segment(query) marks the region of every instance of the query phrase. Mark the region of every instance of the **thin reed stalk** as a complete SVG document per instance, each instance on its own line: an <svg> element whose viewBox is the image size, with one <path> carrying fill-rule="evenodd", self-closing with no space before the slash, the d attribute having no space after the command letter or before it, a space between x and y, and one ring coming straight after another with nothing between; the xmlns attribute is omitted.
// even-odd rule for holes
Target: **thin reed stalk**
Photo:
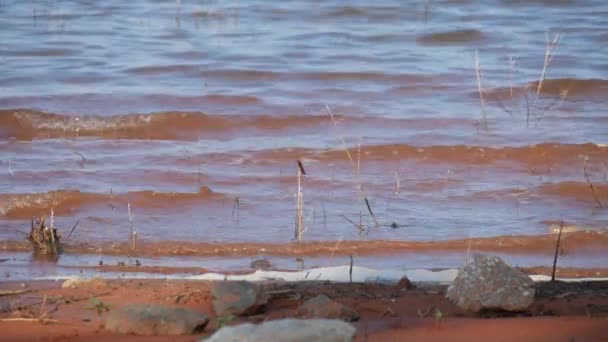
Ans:
<svg viewBox="0 0 608 342"><path fill-rule="evenodd" d="M562 232L564 224L563 220L560 223L560 227L557 238L556 243L555 251L552 269L552 274L551 281L555 281L555 277L557 261L558 258L560 245Z"/></svg>
<svg viewBox="0 0 608 342"><path fill-rule="evenodd" d="M295 232L294 236L297 241L302 241L303 237L304 228L303 215L303 207L302 184L302 176L305 175L305 171L301 161L297 160L298 167L297 170L297 184L296 207L296 213Z"/></svg>
<svg viewBox="0 0 608 342"><path fill-rule="evenodd" d="M585 180L593 198L596 203L597 208L602 209L604 208L603 204L600 200L596 192L595 186L594 185L591 180L587 169L586 160L583 166L583 171Z"/></svg>
<svg viewBox="0 0 608 342"><path fill-rule="evenodd" d="M546 45L543 66L539 80L536 89L536 95L534 100L532 104L532 110L527 112L534 117L537 117L536 111L537 103L540 97L541 92L550 66L554 56L554 53L559 44L561 38L561 34L557 33L551 41L547 32L545 35ZM528 125L530 119L528 116L527 121Z"/></svg>
<svg viewBox="0 0 608 342"><path fill-rule="evenodd" d="M359 200L363 200L368 210L374 221L375 227L380 226L372 210L366 195L361 178L360 168L361 160L361 140L359 139L357 151L357 160L355 161L352 155L347 147L346 142L342 134L337 134L341 142L343 150L344 150L351 165L355 174L359 192L358 191ZM326 111L330 117L333 124L337 131L338 127L337 122L333 113L327 104L325 104ZM362 217L360 214L360 221Z"/></svg>
<svg viewBox="0 0 608 342"><path fill-rule="evenodd" d="M130 224L130 228L131 232L130 241L131 247L129 253L129 257L133 255L135 253L137 245L137 238L138 240L137 232L134 226L134 221L131 210L131 205L132 204L128 203L128 215Z"/></svg>

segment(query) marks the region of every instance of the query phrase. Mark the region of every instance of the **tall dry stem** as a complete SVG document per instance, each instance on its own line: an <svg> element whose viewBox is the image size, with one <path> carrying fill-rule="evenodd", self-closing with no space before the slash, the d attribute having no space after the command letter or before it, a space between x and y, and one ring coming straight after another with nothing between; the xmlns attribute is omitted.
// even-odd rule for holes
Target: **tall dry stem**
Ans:
<svg viewBox="0 0 608 342"><path fill-rule="evenodd" d="M305 175L305 171L301 162L298 159L297 164L298 164L297 173L297 184L296 207L296 211L295 232L294 236L297 241L302 241L303 237L304 226L303 217L303 208L302 185L302 176Z"/></svg>
<svg viewBox="0 0 608 342"><path fill-rule="evenodd" d="M133 255L136 249L137 239L137 232L134 226L134 221L131 210L131 205L132 204L128 203L128 219L129 217L131 235L130 238L131 246L129 254L129 256Z"/></svg>

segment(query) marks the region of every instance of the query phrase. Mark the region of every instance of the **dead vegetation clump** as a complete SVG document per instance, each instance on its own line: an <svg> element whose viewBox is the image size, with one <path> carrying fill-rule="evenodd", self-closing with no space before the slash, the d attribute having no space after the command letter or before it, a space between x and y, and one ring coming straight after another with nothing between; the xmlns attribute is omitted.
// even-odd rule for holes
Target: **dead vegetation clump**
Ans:
<svg viewBox="0 0 608 342"><path fill-rule="evenodd" d="M33 219L31 221L31 229L28 235L28 240L33 247L35 256L39 256L52 259L56 259L62 251L61 236L51 222L51 226L46 226L46 218L42 218L37 220Z"/></svg>

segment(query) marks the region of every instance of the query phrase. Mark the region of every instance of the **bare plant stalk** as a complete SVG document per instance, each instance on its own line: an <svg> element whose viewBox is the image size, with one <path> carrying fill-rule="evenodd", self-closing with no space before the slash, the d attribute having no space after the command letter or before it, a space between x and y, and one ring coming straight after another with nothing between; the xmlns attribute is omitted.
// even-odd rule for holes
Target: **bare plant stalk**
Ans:
<svg viewBox="0 0 608 342"><path fill-rule="evenodd" d="M583 168L585 180L590 190L592 196L598 208L602 209L603 205L598 196L595 189L594 185L591 180L587 170L586 161L585 162Z"/></svg>
<svg viewBox="0 0 608 342"><path fill-rule="evenodd" d="M240 201L238 195L235 199L232 210L232 216L234 220L236 217L237 224L239 221Z"/></svg>
<svg viewBox="0 0 608 342"><path fill-rule="evenodd" d="M332 253L331 255L332 257L336 254L335 253L339 248L339 247L343 240L343 236L341 235L335 246L332 249Z"/></svg>
<svg viewBox="0 0 608 342"><path fill-rule="evenodd" d="M475 55L475 68L476 76L477 80L478 90L480 101L481 111L483 123L483 127L487 130L488 127L487 122L485 108L485 101L483 96L482 79L481 71L480 67L479 52L480 51L476 50Z"/></svg>
<svg viewBox="0 0 608 342"><path fill-rule="evenodd" d="M555 277L557 261L559 253L560 244L562 232L564 224L563 220L560 223L560 227L557 238L555 251L553 264L552 271L552 276L551 280L555 282Z"/></svg>
<svg viewBox="0 0 608 342"><path fill-rule="evenodd" d="M355 173L357 183L359 190L359 201L362 197L368 206L368 210L370 210L369 205L361 179L360 170L361 148L361 143L359 140L358 149L358 154L357 161L354 160L350 152L347 147L345 140L343 136L339 134L343 149L345 152L352 166ZM337 122L334 115L327 104L325 106L326 111L330 117L335 128L337 129ZM377 227L378 223L374 215L372 215Z"/></svg>
<svg viewBox="0 0 608 342"><path fill-rule="evenodd" d="M345 151L350 162L354 165L354 159L353 159L351 154L347 147L345 140L342 135L339 135L344 151ZM337 122L335 118L335 117L327 104L326 103L325 108L326 110L331 119L334 126L337 130Z"/></svg>
<svg viewBox="0 0 608 342"><path fill-rule="evenodd" d="M395 173L395 194L398 194L400 190L400 179L399 172L398 169Z"/></svg>
<svg viewBox="0 0 608 342"><path fill-rule="evenodd" d="M302 242L304 226L303 228L303 201L301 187L302 189L301 181L302 177L305 172L303 167L300 161L298 159L297 180L297 188L296 211L295 234L295 239Z"/></svg>
<svg viewBox="0 0 608 342"><path fill-rule="evenodd" d="M370 204L366 196L364 199L364 200L369 213L373 219L374 221L375 226L378 227L379 225L379 224L374 213L373 212Z"/></svg>
<svg viewBox="0 0 608 342"><path fill-rule="evenodd" d="M513 99L513 72L515 68L515 60L511 54L509 57L509 84L510 94L510 98Z"/></svg>
<svg viewBox="0 0 608 342"><path fill-rule="evenodd" d="M360 175L360 171L361 159L361 141L360 138L358 143L357 158L357 165L356 169L357 175L361 176Z"/></svg>
<svg viewBox="0 0 608 342"><path fill-rule="evenodd" d="M362 217L360 212L360 219L358 224L350 219L344 215L341 215L342 218L353 225L357 230L358 232L358 234L360 234L365 230L362 224Z"/></svg>
<svg viewBox="0 0 608 342"><path fill-rule="evenodd" d="M351 253L350 257L350 261L349 274L349 282L352 283L352 279L353 263L353 257Z"/></svg>
<svg viewBox="0 0 608 342"><path fill-rule="evenodd" d="M323 214L323 219L324 229L327 229L327 222L326 209L324 201L322 201L321 204L322 204Z"/></svg>
<svg viewBox="0 0 608 342"><path fill-rule="evenodd" d="M556 34L553 40L549 41L548 33L546 33L546 45L544 63L540 78L537 87L536 96L539 96L542 89L542 86L546 76L547 71L550 65L553 58L553 54L556 47L558 46L561 36L560 34Z"/></svg>
<svg viewBox="0 0 608 342"><path fill-rule="evenodd" d="M548 39L550 38L547 32L545 36L546 40L546 44L544 60L543 66L539 80L537 85L536 94L532 107L533 111L531 112L536 115L535 111L538 99L539 99L546 76L554 55L555 50L558 46L561 36L560 34L556 34L552 40Z"/></svg>
<svg viewBox="0 0 608 342"><path fill-rule="evenodd" d="M77 220L77 221L72 228L66 239L69 239L72 234L75 230L79 224L79 220Z"/></svg>
<svg viewBox="0 0 608 342"><path fill-rule="evenodd" d="M50 231L50 236L52 251L53 255L57 255L57 243L55 237L54 218L54 212L52 208L51 211L51 218L50 229L49 227L45 228Z"/></svg>
<svg viewBox="0 0 608 342"><path fill-rule="evenodd" d="M128 215L130 224L131 236L130 238L131 242L131 249L129 253L129 256L133 255L136 249L137 239L137 232L134 227L134 222L131 210L131 206L129 202L128 204Z"/></svg>

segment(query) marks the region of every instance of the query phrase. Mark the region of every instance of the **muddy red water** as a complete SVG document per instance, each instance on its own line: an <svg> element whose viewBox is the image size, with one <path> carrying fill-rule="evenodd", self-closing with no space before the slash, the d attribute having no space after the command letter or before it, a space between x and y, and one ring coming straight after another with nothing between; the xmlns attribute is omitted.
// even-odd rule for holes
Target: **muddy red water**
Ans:
<svg viewBox="0 0 608 342"><path fill-rule="evenodd" d="M397 267L456 266L471 248L498 253L523 266L550 266L553 235L562 220L569 234L580 233L563 255L569 267L594 267L608 259L605 236L608 225L608 101L607 6L604 2L554 1L445 1L410 4L365 1L347 6L337 1L276 3L252 0L235 3L179 1L162 3L145 0L117 4L86 1L76 3L0 1L0 87L0 259L10 260L4 276L32 277L14 269L34 261L24 253L23 242L31 217L50 216L65 237L78 221L65 253L93 255L80 264L96 263L100 254L125 255L132 230L137 231L142 246L153 248L140 254L193 268L192 261L169 259L176 255L197 257L207 267L211 257L243 257L242 269L256 256L275 258L308 256L323 265L322 256L359 254L375 267L395 267L394 253L406 253L411 262ZM306 173L302 181L306 248L293 245L297 183L297 160L301 160ZM293 261L277 260L279 267L295 268ZM78 263L69 257L60 262L73 266ZM434 250L441 261L428 262ZM219 264L240 268L224 258ZM182 242L185 253L172 253Z"/></svg>

